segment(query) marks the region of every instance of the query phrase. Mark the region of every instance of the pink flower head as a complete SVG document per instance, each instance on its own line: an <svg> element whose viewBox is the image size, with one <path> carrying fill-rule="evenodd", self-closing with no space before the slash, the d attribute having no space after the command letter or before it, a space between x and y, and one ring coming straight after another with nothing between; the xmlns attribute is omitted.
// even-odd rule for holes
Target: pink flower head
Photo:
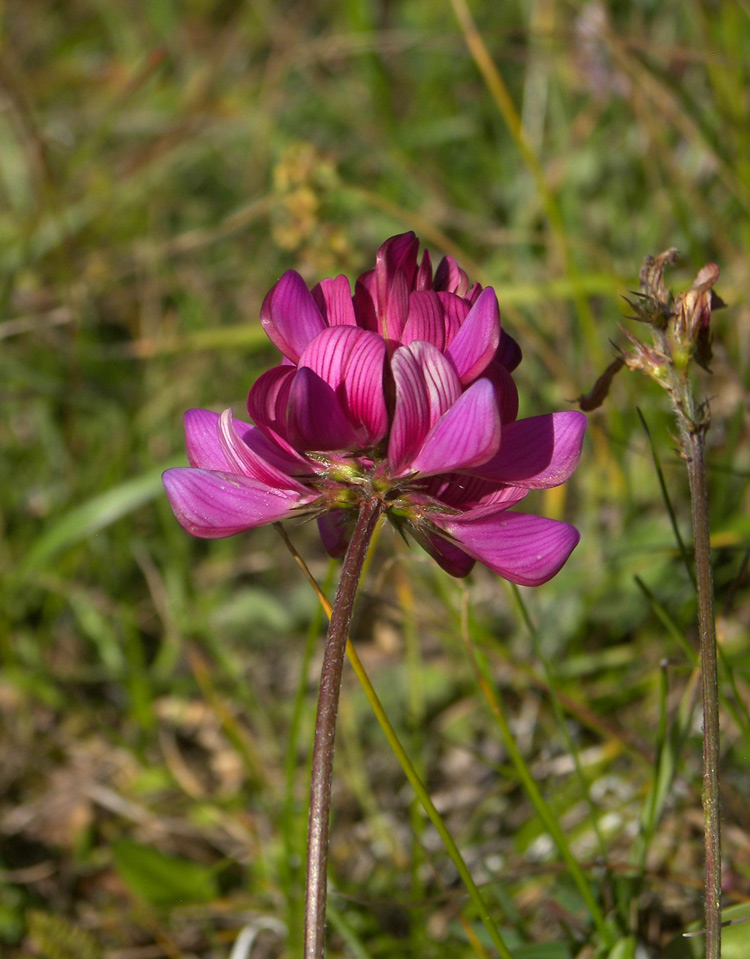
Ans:
<svg viewBox="0 0 750 959"><path fill-rule="evenodd" d="M579 540L579 533L568 523L507 511L532 489L553 487L566 481L578 464L586 422L581 412L563 412L517 420L518 396L511 374L522 358L518 344L502 329L495 291L472 284L451 258L444 258L433 273L428 252L417 263L418 239L410 233L390 238L378 252L375 268L358 278L353 297L346 277L327 278L310 291L298 273L289 270L267 294L261 310L262 325L285 359L254 382L247 401L251 424L234 419L230 409L219 415L201 409L187 412L185 422L189 468L168 469L163 479L175 516L188 532L201 537L222 537L297 515L317 516L324 546L332 556L344 555L359 504L367 497L379 497L393 522L411 535L452 575L465 576L477 560L511 581L525 585L542 584L557 573Z"/></svg>

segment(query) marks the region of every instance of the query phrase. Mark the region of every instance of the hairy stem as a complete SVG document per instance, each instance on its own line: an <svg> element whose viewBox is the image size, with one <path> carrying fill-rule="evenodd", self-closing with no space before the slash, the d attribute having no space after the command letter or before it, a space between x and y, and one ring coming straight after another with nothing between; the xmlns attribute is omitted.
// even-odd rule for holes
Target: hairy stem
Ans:
<svg viewBox="0 0 750 959"><path fill-rule="evenodd" d="M383 503L374 497L363 502L345 558L329 625L322 667L313 750L310 797L305 917L305 940L304 959L320 959L324 955L329 821L335 734L344 655L359 581L371 538L383 509Z"/></svg>
<svg viewBox="0 0 750 959"><path fill-rule="evenodd" d="M703 709L704 751L703 800L705 831L705 857L706 879L705 885L706 959L721 959L721 845L719 765L720 755L720 735L717 654L707 492L704 447L705 430L702 426L683 430L683 447L687 459L691 499L698 605Z"/></svg>

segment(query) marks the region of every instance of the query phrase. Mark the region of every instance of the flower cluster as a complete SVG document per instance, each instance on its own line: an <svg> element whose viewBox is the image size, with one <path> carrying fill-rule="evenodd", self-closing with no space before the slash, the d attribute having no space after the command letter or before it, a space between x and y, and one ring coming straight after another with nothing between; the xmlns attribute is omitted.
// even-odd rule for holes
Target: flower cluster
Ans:
<svg viewBox="0 0 750 959"><path fill-rule="evenodd" d="M375 267L357 280L353 296L346 276L325 279L310 291L299 274L289 270L268 293L261 309L261 325L283 355L282 363L263 374L250 389L247 406L252 425L234 418L231 409L220 414L192 409L185 416L188 468L168 469L163 479L174 514L187 531L199 537L222 537L295 516L316 516L325 548L333 557L344 554L360 504L376 496L393 522L416 539L452 576L466 576L477 559L510 581L526 585L542 584L558 572L579 540L578 531L566 523L507 510L533 489L557 486L567 480L578 463L586 422L581 412L562 412L518 420L518 394L511 374L522 358L519 346L502 328L495 291L472 284L449 256L434 271L427 251L418 260L418 238L409 233L390 238L379 250Z"/></svg>

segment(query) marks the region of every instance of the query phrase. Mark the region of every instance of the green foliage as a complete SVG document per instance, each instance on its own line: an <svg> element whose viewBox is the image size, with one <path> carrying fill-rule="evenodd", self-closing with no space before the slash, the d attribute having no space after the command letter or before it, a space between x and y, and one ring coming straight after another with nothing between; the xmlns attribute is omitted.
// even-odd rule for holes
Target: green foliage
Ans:
<svg viewBox="0 0 750 959"><path fill-rule="evenodd" d="M113 845L112 852L116 870L131 891L150 905L163 907L186 903L209 902L217 897L218 890L213 871L199 864L182 858L164 855L157 849L127 840L119 840Z"/></svg>
<svg viewBox="0 0 750 959"><path fill-rule="evenodd" d="M709 458L715 577L720 615L727 914L750 893L748 788L750 445L748 429L750 296L750 17L746 1L470 2L471 10L509 102L493 91L470 53L450 0L315 3L11 0L0 14L0 953L10 959L133 954L222 957L247 917L274 915L288 926L284 955L299 956L306 793L320 622L305 583L272 528L227 541L193 541L178 527L160 491L160 470L184 460L181 417L192 406L243 411L247 388L275 357L257 319L264 294L283 270L295 267L308 279L366 268L387 235L413 228L436 255L450 251L473 277L496 286L505 324L525 349L518 376L523 416L563 408L589 390L625 340L619 330L643 255L678 246L677 287L711 259L722 268L717 289L729 308L714 315L714 374L699 381L712 403ZM659 390L623 370L602 408L592 412L582 467L566 489L529 495L529 509L569 519L582 530L582 543L557 579L518 600L481 569L459 584L385 531L367 577L355 633L358 649L397 731L517 959L617 958L674 950L675 959L700 954L701 940L680 935L701 913L700 735L694 665L696 597L680 544L690 551L686 482ZM350 672L343 693L334 800L330 956L457 958L492 955L491 942ZM312 525L288 531L320 580L329 568ZM747 922L726 928L726 956L744 955ZM480 687L467 649L476 654L488 687ZM519 753L504 745L499 722L510 729Z"/></svg>

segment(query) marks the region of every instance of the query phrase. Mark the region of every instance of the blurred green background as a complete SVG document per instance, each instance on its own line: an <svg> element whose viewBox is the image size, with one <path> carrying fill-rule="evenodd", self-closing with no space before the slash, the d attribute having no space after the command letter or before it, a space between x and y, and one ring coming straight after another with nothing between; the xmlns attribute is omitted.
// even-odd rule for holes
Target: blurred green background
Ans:
<svg viewBox="0 0 750 959"><path fill-rule="evenodd" d="M309 280L368 269L382 240L412 228L436 256L453 253L472 278L495 286L506 326L522 344L521 416L570 407L612 360L643 257L676 245L683 259L668 278L679 290L711 259L722 267L718 291L729 307L714 316L714 372L699 383L713 405L709 452L719 632L723 653L724 848L728 903L750 899L749 401L750 331L750 4L745 0L539 0L499 2L453 0L222 0L7 0L0 5L0 710L0 953L10 959L221 959L244 925L256 932L252 957L299 956L308 761L323 622L315 598L272 528L227 541L196 542L179 529L161 491L160 470L183 461L181 413L194 405L242 412L249 386L276 357L257 321L263 295L285 269L296 268ZM523 598L538 633L533 641L515 597L501 580L478 568L465 584L452 580L386 529L367 577L354 638L372 677L518 959L653 955L701 914L700 718L696 706L694 591L672 531L642 410L684 538L690 541L686 483L664 398L647 380L623 371L603 408L591 414L584 459L569 487L537 497L534 508L576 523L583 541L558 578ZM330 957L464 957L494 954L448 859L418 808L352 676L346 673L334 794ZM481 649L525 761L569 841L612 932L604 939L519 781L474 678L462 638ZM320 581L335 581L311 526L289 532Z"/></svg>

